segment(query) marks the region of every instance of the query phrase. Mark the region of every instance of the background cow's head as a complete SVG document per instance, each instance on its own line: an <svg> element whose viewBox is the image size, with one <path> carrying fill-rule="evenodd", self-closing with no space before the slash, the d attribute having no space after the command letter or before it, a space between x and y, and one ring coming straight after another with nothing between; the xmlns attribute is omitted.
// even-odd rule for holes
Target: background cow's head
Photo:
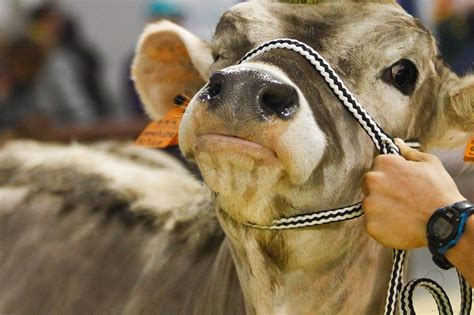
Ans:
<svg viewBox="0 0 474 315"><path fill-rule="evenodd" d="M391 1L330 1L312 5L252 2L236 5L222 16L211 43L205 43L177 25L164 22L149 26L140 40L133 72L137 87L152 118L157 119L165 112L173 97L184 92L194 96L186 113L180 131L180 148L187 158L196 160L206 182L215 193L222 210L238 222L270 223L273 218L309 210L316 210L350 203L356 201L360 175L370 166L374 150L368 138L331 92L321 77L303 57L291 51L274 50L241 65L235 64L249 50L270 39L285 37L297 39L313 47L328 60L350 89L384 129L394 137L419 139L424 147L446 147L458 145L464 140L463 132L473 131L473 77L460 79L445 67L438 54L434 40L427 29ZM205 87L196 92L206 82Z"/></svg>

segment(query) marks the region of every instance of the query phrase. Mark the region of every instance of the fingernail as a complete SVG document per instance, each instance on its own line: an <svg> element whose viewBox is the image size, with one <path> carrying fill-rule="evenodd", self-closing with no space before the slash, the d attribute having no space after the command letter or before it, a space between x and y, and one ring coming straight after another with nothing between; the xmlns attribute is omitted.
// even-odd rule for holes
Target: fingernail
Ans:
<svg viewBox="0 0 474 315"><path fill-rule="evenodd" d="M402 139L398 138L395 138L395 143L398 145L405 145L405 143Z"/></svg>

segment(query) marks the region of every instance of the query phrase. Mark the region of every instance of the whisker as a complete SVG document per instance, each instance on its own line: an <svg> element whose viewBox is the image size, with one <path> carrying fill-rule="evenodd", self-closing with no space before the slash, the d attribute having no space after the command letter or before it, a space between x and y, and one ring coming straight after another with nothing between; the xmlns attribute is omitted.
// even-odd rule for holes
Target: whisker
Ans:
<svg viewBox="0 0 474 315"><path fill-rule="evenodd" d="M185 90L187 91L184 93L182 93L174 97L174 105L181 108L186 108L192 98L193 97L188 96L186 92L192 92L189 90ZM191 93L193 96L195 93L194 94Z"/></svg>

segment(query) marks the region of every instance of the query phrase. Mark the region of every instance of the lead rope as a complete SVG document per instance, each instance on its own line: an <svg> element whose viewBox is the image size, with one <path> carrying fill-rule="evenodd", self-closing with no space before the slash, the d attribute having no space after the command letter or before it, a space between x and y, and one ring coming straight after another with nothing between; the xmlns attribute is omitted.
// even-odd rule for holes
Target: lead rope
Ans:
<svg viewBox="0 0 474 315"><path fill-rule="evenodd" d="M319 53L305 43L292 39L283 38L270 41L265 43L246 54L237 64L240 64L268 51L275 49L285 49L295 51L307 59L323 77L326 82L336 96L346 108L356 119L369 136L380 153L385 154L401 154L394 142L370 116L352 94L332 68ZM403 286L403 270L406 258L406 251L394 249L393 254L393 263L384 314L391 315L396 314L396 306L400 300L400 313L405 314L415 314L413 303L413 291L418 286L422 286L430 292L436 301L439 313L449 315L454 314L447 294L437 283L430 279L414 279ZM325 224L353 219L363 215L361 203L347 207L274 220L272 225L266 226L248 223L247 225L257 228L271 230L278 230L300 228ZM472 289L462 276L458 272L461 294L461 315L469 315L472 304Z"/></svg>

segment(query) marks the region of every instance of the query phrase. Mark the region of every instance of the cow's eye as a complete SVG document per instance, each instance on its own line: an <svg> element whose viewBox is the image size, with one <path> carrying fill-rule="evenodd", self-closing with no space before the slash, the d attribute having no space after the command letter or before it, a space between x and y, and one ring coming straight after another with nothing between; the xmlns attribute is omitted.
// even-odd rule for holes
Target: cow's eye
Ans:
<svg viewBox="0 0 474 315"><path fill-rule="evenodd" d="M212 55L214 62L217 62L221 57L222 56L218 53L214 53L213 51Z"/></svg>
<svg viewBox="0 0 474 315"><path fill-rule="evenodd" d="M411 95L414 91L418 76L418 71L416 67L413 62L407 59L402 59L394 64L389 68L385 72L383 76L385 80L393 85L405 95Z"/></svg>

